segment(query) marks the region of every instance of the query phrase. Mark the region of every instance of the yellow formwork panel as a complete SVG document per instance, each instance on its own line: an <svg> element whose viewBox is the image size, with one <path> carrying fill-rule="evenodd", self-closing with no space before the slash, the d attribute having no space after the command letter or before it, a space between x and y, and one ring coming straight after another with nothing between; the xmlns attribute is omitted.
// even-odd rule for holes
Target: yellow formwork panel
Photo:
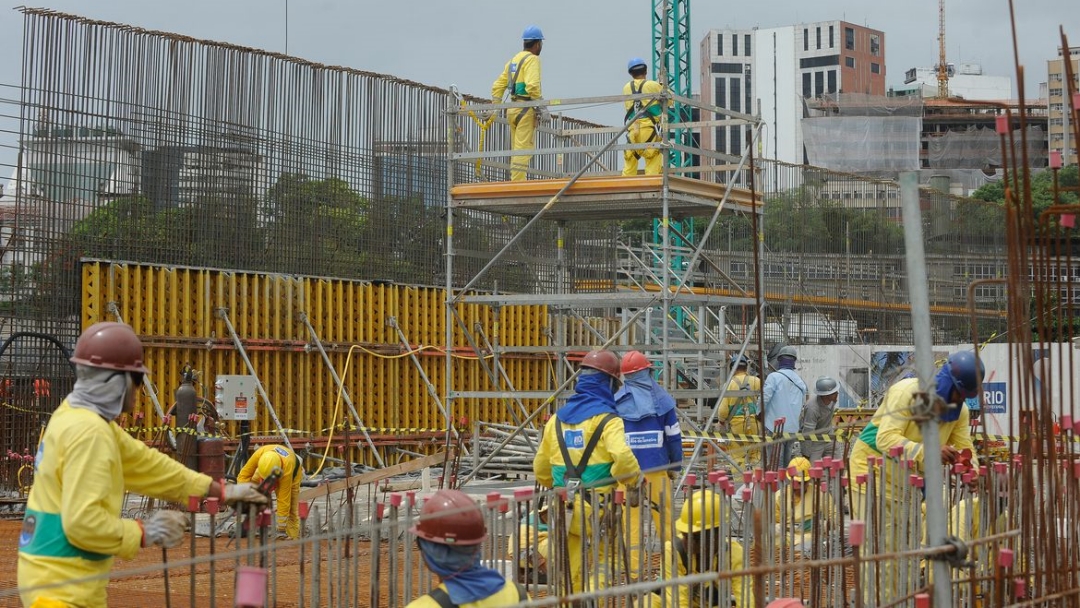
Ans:
<svg viewBox="0 0 1080 608"><path fill-rule="evenodd" d="M443 431L447 423L408 353L413 350L440 400L445 398L445 291L435 288L178 267L94 262L83 265L82 326L119 317L131 325L147 344L147 360L163 408L170 409L183 367L190 365L201 373L200 392L204 398L213 399L212 381L219 374L249 374L218 311L226 311L284 427L299 437L322 438L350 416L343 401L337 408L339 389L300 318L306 314L348 392L363 423L377 436L417 436L417 429ZM501 309L497 328L491 307L459 305L460 314L470 332L478 330L507 347L546 345L547 309L542 306L517 306ZM453 389L469 391L510 388L501 380L493 386L456 323L453 329ZM534 357L503 359L511 383L519 390L550 390L553 386L550 360ZM451 418L510 423L512 402L461 398L452 402ZM252 426L253 434L272 437L278 433L263 403ZM145 396L138 409L149 420L155 420L151 403ZM388 319L395 318L409 344L406 350ZM237 434L237 424L225 424L226 433ZM371 459L358 452L357 461ZM526 404L538 408L539 399Z"/></svg>

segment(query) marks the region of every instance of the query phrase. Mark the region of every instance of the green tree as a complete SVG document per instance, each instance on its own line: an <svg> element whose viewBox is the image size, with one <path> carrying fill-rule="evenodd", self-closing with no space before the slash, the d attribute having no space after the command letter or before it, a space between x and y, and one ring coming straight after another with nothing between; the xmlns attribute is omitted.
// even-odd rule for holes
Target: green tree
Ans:
<svg viewBox="0 0 1080 608"><path fill-rule="evenodd" d="M1039 172L1031 176L1031 185L1032 205L1036 220L1041 212L1053 204L1075 204L1080 201L1075 190L1080 182L1080 170L1075 164L1058 171L1059 190L1059 198L1055 201L1053 186L1054 178L1054 172L1049 170ZM1004 180L987 184L978 189L972 194L972 198L985 201L1001 204L1005 203L1005 189ZM1013 180L1011 174L1006 176L1010 184Z"/></svg>
<svg viewBox="0 0 1080 608"><path fill-rule="evenodd" d="M376 251L364 243L365 230L371 223L369 201L350 188L346 182L336 178L316 180L302 174L284 173L269 191L264 213L268 217L266 267L276 272L300 274L314 274L351 278L359 276L370 258L364 251Z"/></svg>

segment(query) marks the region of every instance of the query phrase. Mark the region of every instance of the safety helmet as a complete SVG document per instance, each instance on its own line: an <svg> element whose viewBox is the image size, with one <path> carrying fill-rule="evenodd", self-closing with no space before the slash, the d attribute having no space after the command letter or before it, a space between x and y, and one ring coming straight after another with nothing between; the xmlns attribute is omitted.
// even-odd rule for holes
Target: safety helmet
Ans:
<svg viewBox="0 0 1080 608"><path fill-rule="evenodd" d="M544 40L544 36L540 28L535 25L530 25L525 28L522 37L523 41L540 40Z"/></svg>
<svg viewBox="0 0 1080 608"><path fill-rule="evenodd" d="M986 372L981 360L977 361L973 351L962 351L950 355L945 365L948 370L955 389L966 399L978 396L978 384Z"/></svg>
<svg viewBox="0 0 1080 608"><path fill-rule="evenodd" d="M645 355L637 350L628 352L622 359L621 364L621 371L623 375L650 368L651 364Z"/></svg>
<svg viewBox="0 0 1080 608"><path fill-rule="evenodd" d="M637 68L647 67L645 60L639 57L634 57L629 60L627 67L628 72L635 70Z"/></svg>
<svg viewBox="0 0 1080 608"><path fill-rule="evenodd" d="M481 544L487 538L487 533L483 515L475 501L462 491L445 489L438 491L425 501L417 524L409 530L420 538L440 544L465 546Z"/></svg>
<svg viewBox="0 0 1080 608"><path fill-rule="evenodd" d="M797 360L797 353L794 347L789 345L785 345L779 350L777 354L777 358L786 357L790 357Z"/></svg>
<svg viewBox="0 0 1080 608"><path fill-rule="evenodd" d="M257 477L261 480L269 479L275 468L284 471L284 458L274 450L268 450L260 456L257 467Z"/></svg>
<svg viewBox="0 0 1080 608"><path fill-rule="evenodd" d="M683 533L698 532L719 527L721 523L720 515L721 509L721 497L711 490L698 490L693 493L690 500L683 503L679 517L675 524L676 529Z"/></svg>
<svg viewBox="0 0 1080 608"><path fill-rule="evenodd" d="M620 362L618 357L613 352L605 350L594 350L585 355L581 363L581 367L593 369L600 371L614 378L619 379L620 375Z"/></svg>
<svg viewBox="0 0 1080 608"><path fill-rule="evenodd" d="M809 481L809 474L811 467L811 462L806 457L798 456L791 459L788 465L788 474L791 479L804 482Z"/></svg>
<svg viewBox="0 0 1080 608"><path fill-rule="evenodd" d="M816 380L815 389L815 393L819 396L826 396L836 394L839 392L839 385L836 380L828 376L821 376Z"/></svg>
<svg viewBox="0 0 1080 608"><path fill-rule="evenodd" d="M100 322L89 327L78 337L73 356L69 359L73 363L90 367L145 374L150 372L144 365L143 345L130 326L115 322Z"/></svg>
<svg viewBox="0 0 1080 608"><path fill-rule="evenodd" d="M740 367L748 367L749 363L749 359L745 356L736 354L732 356L730 360L731 364L731 367L736 369Z"/></svg>

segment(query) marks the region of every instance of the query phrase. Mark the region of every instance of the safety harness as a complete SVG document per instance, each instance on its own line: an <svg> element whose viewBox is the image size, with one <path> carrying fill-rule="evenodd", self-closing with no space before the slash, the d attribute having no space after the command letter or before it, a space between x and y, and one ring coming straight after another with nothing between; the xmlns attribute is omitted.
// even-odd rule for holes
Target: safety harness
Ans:
<svg viewBox="0 0 1080 608"><path fill-rule="evenodd" d="M510 93L510 101L532 101L532 98L527 95L518 95L516 90L518 78L526 61L530 58L536 56L530 53L519 63L516 69L512 70L510 68L512 61L507 65L508 84L507 89ZM512 120L512 125L516 126L523 116L529 112L537 109L534 107L529 107L524 109Z"/></svg>
<svg viewBox="0 0 1080 608"><path fill-rule="evenodd" d="M582 484L582 477L594 451L602 436L604 428L609 421L616 418L615 414L609 413L599 423L584 448L581 459L576 464L572 461L565 441L561 422L556 415L555 428L559 447L566 469L564 476L564 486L571 487L571 481L576 485Z"/></svg>
<svg viewBox="0 0 1080 608"><path fill-rule="evenodd" d="M628 109L624 118L624 123L628 123L644 109L655 104L655 100L649 100L646 104L640 99L635 99L632 106ZM646 141L641 143L650 143L656 140L657 134L658 117L648 113L644 116L651 121L653 127L650 131L649 137ZM648 81L635 79L630 82L631 95L641 94L644 84ZM639 150L635 150L631 152L636 159L641 158L643 152ZM630 140L629 132L627 138L627 143L637 143ZM640 83L635 88L635 83Z"/></svg>
<svg viewBox="0 0 1080 608"><path fill-rule="evenodd" d="M459 605L452 602L447 592L440 588L436 588L427 595L437 603L440 608L457 608ZM518 593L518 601L523 602L528 600L528 595L525 588L520 584L514 583Z"/></svg>

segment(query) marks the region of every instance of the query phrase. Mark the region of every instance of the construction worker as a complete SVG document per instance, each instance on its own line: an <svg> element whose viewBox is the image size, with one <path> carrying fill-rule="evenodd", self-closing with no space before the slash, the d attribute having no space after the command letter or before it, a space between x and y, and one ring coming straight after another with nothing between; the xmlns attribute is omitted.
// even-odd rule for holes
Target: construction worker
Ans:
<svg viewBox="0 0 1080 608"><path fill-rule="evenodd" d="M652 378L651 364L644 354L638 351L630 351L622 358L621 367L624 385L615 395L616 409L625 429L626 441L645 476L652 517L657 529L662 527L670 533L673 516L672 482L677 478L683 457L682 436L675 410L676 406L674 398ZM630 577L635 580L640 571L643 536L641 517L642 506L626 508L624 524L627 528L630 551Z"/></svg>
<svg viewBox="0 0 1080 608"><path fill-rule="evenodd" d="M665 543L661 567L661 579L666 580L700 573L737 571L745 568L745 556L743 546L723 531L721 496L711 490L697 490L682 506L675 526L678 536ZM752 579L747 576L731 578L729 583L712 583L670 586L662 588L666 598L654 593L645 605L656 607L684 608L707 606L749 608L755 606ZM677 568L672 574L672 564Z"/></svg>
<svg viewBox="0 0 1080 608"><path fill-rule="evenodd" d="M633 144L658 143L661 138L658 132L663 108L662 102L657 99L637 99L624 102L626 111L623 123L631 123L627 132L627 142ZM623 95L650 94L660 93L664 90L658 82L646 79L648 69L644 59L636 57L629 60L627 69L632 79L623 88ZM663 156L658 146L640 150L624 150L624 176L634 176L638 174L638 158L645 158L645 175L657 175L661 173L663 162Z"/></svg>
<svg viewBox="0 0 1080 608"><path fill-rule="evenodd" d="M905 378L894 383L887 391L881 404L856 440L847 464L851 481L870 473L868 459L889 454L893 448L901 448L900 460L914 463L914 473L923 472L924 452L919 412L915 411L916 397L920 392L919 378ZM971 466L977 470L978 463L970 433L969 414L964 400L976 396L984 370L972 351L962 351L951 355L938 371L929 397L938 402L935 409L941 444L941 459L947 466L957 461L966 449L971 456ZM883 550L894 550L898 547L891 528L902 510L893 495L893 487L905 480L894 478L893 466L886 465L876 483L878 495L873 506L881 515L875 532L882 538ZM865 520L871 514L867 510L868 497L865 485L852 482L853 518ZM897 568L882 569L882 589L894 589L899 581Z"/></svg>
<svg viewBox="0 0 1080 608"><path fill-rule="evenodd" d="M495 103L501 103L507 98L513 102L533 101L542 99L540 54L542 50L544 37L540 28L531 24L523 32L523 50L517 53L506 65L492 86L492 98ZM507 117L510 127L512 150L530 150L535 148L535 131L542 108L529 107L507 109ZM524 181L532 155L518 155L511 157L510 181Z"/></svg>
<svg viewBox="0 0 1080 608"><path fill-rule="evenodd" d="M238 482L249 482L260 484L278 469L279 477L274 489L277 502L276 511L276 528L278 536L296 540L300 535L299 504L299 494L304 472L301 459L290 449L282 445L265 445L256 450L241 470L237 478Z"/></svg>
<svg viewBox="0 0 1080 608"><path fill-rule="evenodd" d="M838 513L830 494L823 492L817 492L810 475L811 463L806 457L796 456L788 463L787 471L790 481L786 488L777 491L775 495L775 521L778 533L785 534L791 533L792 544L796 546L808 545L815 524L825 518L837 521Z"/></svg>
<svg viewBox="0 0 1080 608"><path fill-rule="evenodd" d="M759 413L759 398L761 387L761 379L748 373L749 360L743 355L734 355L730 361L735 372L727 387L727 391L752 391L754 395L749 395L726 397L720 400L717 418L729 432L744 435L761 436L761 429L758 417ZM755 449L743 449L732 454L732 460L744 469L751 468L760 461L760 451Z"/></svg>
<svg viewBox="0 0 1080 608"><path fill-rule="evenodd" d="M443 489L438 491L425 501L417 524L409 530L417 537L417 544L426 567L440 579L438 587L408 604L408 608L493 608L518 605L530 598L523 587L507 580L501 573L481 565L483 542L488 537L483 515L473 498L458 490Z"/></svg>
<svg viewBox="0 0 1080 608"><path fill-rule="evenodd" d="M815 383L815 397L807 402L800 413L800 434L827 434L833 432L834 413L836 404L839 398L839 383L834 379L828 376L820 376ZM834 456L835 441L803 441L799 442L799 453L813 462L820 460L824 455Z"/></svg>
<svg viewBox="0 0 1080 608"><path fill-rule="evenodd" d="M543 584L547 582L547 559L549 555L550 513L549 503L541 497L541 504L536 510L525 514L519 524L519 534L517 538L518 550L516 559L519 569L519 580ZM507 557L514 558L515 537L511 536L507 541Z"/></svg>
<svg viewBox="0 0 1080 608"><path fill-rule="evenodd" d="M868 471L867 458L887 454L895 445L903 448L902 459L915 462L918 473L922 471L924 453L919 421L913 410L915 397L919 390L918 378L908 378L897 382L887 391L882 403L855 442L849 461L849 473L853 478ZM973 351L961 351L950 356L937 373L932 396L936 396L944 403L937 417L942 444L941 457L944 464L954 464L965 449L971 454L971 465L977 469L978 463L970 433L969 414L964 400L977 396L977 387L984 372L981 362L977 366ZM881 487L887 496L891 484L887 479Z"/></svg>
<svg viewBox="0 0 1080 608"><path fill-rule="evenodd" d="M784 346L778 351L775 370L766 377L763 389L765 429L775 433L797 433L799 429L799 415L808 397L808 390L804 382L795 371L797 356L796 350L790 346ZM785 463L791 461L792 441L783 441L780 446L778 462Z"/></svg>
<svg viewBox="0 0 1080 608"><path fill-rule="evenodd" d="M133 412L146 369L141 341L128 325L109 322L93 324L79 336L71 362L75 364L76 381L71 392L53 413L38 447L35 463L35 481L29 495L18 548L18 585L23 605L37 608L106 606L108 577L115 556L131 560L142 546L172 547L182 542L189 516L176 511L157 511L145 520L120 518L127 491L169 502L186 503L190 496L215 496L229 504L238 502L265 503L267 499L251 484L228 485L196 472L130 436L114 421L120 414Z"/></svg>
<svg viewBox="0 0 1080 608"><path fill-rule="evenodd" d="M574 394L558 412L547 421L533 466L537 484L547 488L566 488L572 513L566 539L566 546L573 592L603 588L607 586L608 574L601 565L608 564L606 543L617 536L608 530L596 530L595 525L606 515L609 493L618 482L628 487L629 501L632 506L637 502L641 473L637 460L626 442L624 425L615 408L614 393L620 379L620 360L613 352L597 349L584 356ZM596 562L586 559L586 553L596 556ZM586 541L591 535L595 543L592 547ZM585 577L586 568L591 575Z"/></svg>

